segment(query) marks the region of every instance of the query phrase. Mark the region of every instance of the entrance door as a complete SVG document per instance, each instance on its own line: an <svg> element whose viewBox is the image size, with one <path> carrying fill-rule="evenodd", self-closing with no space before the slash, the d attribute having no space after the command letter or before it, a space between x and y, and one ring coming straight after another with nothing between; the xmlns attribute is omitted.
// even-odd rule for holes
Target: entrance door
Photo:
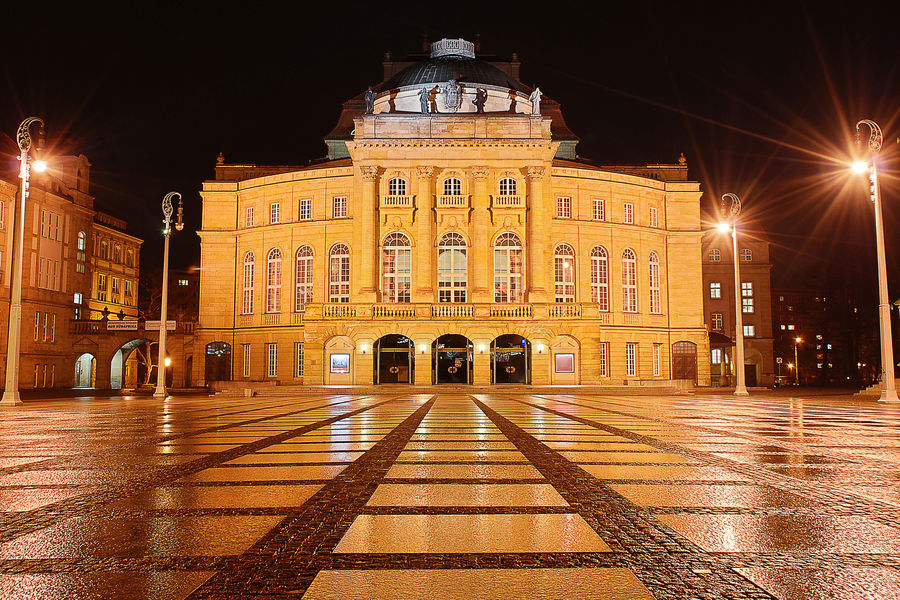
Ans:
<svg viewBox="0 0 900 600"><path fill-rule="evenodd" d="M745 376L745 385L748 387L757 387L757 374L756 365L750 364L744 364Z"/></svg>
<svg viewBox="0 0 900 600"><path fill-rule="evenodd" d="M673 379L690 380L696 383L697 375L697 349L696 344L688 341L681 341L673 344L672 369L672 375Z"/></svg>
<svg viewBox="0 0 900 600"><path fill-rule="evenodd" d="M463 335L447 334L439 337L432 345L432 353L434 357L434 383L470 384L472 380L472 343Z"/></svg>
<svg viewBox="0 0 900 600"><path fill-rule="evenodd" d="M386 335L375 342L375 381L380 384L389 383L411 383L414 360L414 349L412 341L407 337L400 335Z"/></svg>
<svg viewBox="0 0 900 600"><path fill-rule="evenodd" d="M515 384L528 384L530 380L530 343L524 337L513 334L508 334L497 337L491 344L491 354L492 380L494 384L510 383Z"/></svg>
<svg viewBox="0 0 900 600"><path fill-rule="evenodd" d="M231 358L231 345L225 342L214 342L207 344L206 349L205 379L207 383L213 381L226 381L230 380Z"/></svg>

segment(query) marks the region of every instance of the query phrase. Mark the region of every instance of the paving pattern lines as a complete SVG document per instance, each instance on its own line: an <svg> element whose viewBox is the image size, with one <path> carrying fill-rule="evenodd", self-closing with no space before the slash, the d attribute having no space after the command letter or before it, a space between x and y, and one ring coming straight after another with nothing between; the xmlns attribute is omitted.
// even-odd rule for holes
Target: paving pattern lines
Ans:
<svg viewBox="0 0 900 600"><path fill-rule="evenodd" d="M210 454L177 466L152 468L132 479L120 483L114 481L71 498L58 501L29 511L0 513L0 544L53 525L69 518L86 516L104 504L145 491L151 488L165 485L190 475L296 437L394 401L395 396L381 401L365 400L371 404L292 429L223 451ZM329 403L316 409L329 408Z"/></svg>

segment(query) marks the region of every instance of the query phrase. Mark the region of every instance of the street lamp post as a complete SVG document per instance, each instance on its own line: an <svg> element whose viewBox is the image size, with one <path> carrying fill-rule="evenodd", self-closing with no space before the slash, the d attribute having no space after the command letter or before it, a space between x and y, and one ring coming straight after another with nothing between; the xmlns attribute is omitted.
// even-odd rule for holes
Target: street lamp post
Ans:
<svg viewBox="0 0 900 600"><path fill-rule="evenodd" d="M795 371L795 384L799 386L799 371L798 350L798 346L803 340L799 337L794 339L795 343L794 350L794 358L795 358L794 362L796 366Z"/></svg>
<svg viewBox="0 0 900 600"><path fill-rule="evenodd" d="M737 222L737 218L741 211L742 206L739 197L732 193L722 194L722 206L724 210L730 201L731 222L730 226L733 242L734 282L735 306L735 336L736 340L735 355L732 365L736 376L736 384L734 395L739 396L749 396L745 384L744 361L744 342L742 318L741 288L740 279ZM719 227L720 231L727 232L729 228L728 223L722 223Z"/></svg>
<svg viewBox="0 0 900 600"><path fill-rule="evenodd" d="M882 380L883 386L879 400L897 402L898 398L895 382L891 327L890 322L890 304L888 298L888 285L887 281L882 208L876 162L877 155L882 146L883 135L880 127L872 120L864 119L857 122L857 136L860 141L860 125L866 125L869 129L870 133L867 145L868 149L868 159L854 164L854 170L868 173L870 184L870 198L874 205L879 292L879 310Z"/></svg>
<svg viewBox="0 0 900 600"><path fill-rule="evenodd" d="M21 339L23 265L25 226L25 209L29 191L31 163L36 171L43 171L46 167L45 162L31 158L32 141L30 130L35 123L39 123L39 135L36 147L38 151L42 149L44 132L44 121L36 117L28 117L20 125L17 132L17 142L19 150L21 189L19 204L15 212L14 231L14 253L12 267L11 291L7 343L6 373L4 391L0 405L18 405L22 403L19 392L19 378Z"/></svg>
<svg viewBox="0 0 900 600"><path fill-rule="evenodd" d="M181 195L177 192L170 192L165 197L162 204L162 210L164 217L164 256L162 280L161 310L159 336L159 349L157 365L157 384L154 397L162 400L167 396L165 387L166 369L167 301L168 283L169 239L171 231L171 218L173 211L172 201L177 195L178 199L177 218L175 228L179 231L183 229L183 209Z"/></svg>

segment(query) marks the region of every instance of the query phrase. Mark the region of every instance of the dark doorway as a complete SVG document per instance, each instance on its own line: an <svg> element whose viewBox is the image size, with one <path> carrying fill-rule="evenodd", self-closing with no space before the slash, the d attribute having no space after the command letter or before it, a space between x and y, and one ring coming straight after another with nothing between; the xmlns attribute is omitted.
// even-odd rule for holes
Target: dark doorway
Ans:
<svg viewBox="0 0 900 600"><path fill-rule="evenodd" d="M406 336L391 334L378 339L374 345L375 358L374 371L376 384L395 383L412 383L414 363L414 346L412 341Z"/></svg>
<svg viewBox="0 0 900 600"><path fill-rule="evenodd" d="M185 369L185 387L192 387L192 356L188 356L186 360Z"/></svg>
<svg viewBox="0 0 900 600"><path fill-rule="evenodd" d="M514 334L506 334L498 337L491 343L491 360L492 384L526 384L530 383L531 344L528 340L521 336Z"/></svg>
<svg viewBox="0 0 900 600"><path fill-rule="evenodd" d="M680 380L690 380L696 383L697 375L697 349L696 344L688 341L681 341L673 344L672 353L672 378Z"/></svg>
<svg viewBox="0 0 900 600"><path fill-rule="evenodd" d="M214 342L207 344L206 349L205 378L206 382L217 381L226 381L230 380L231 366L231 345L225 342Z"/></svg>
<svg viewBox="0 0 900 600"><path fill-rule="evenodd" d="M744 364L745 378L745 387L757 387L757 374L756 365L750 364Z"/></svg>
<svg viewBox="0 0 900 600"><path fill-rule="evenodd" d="M454 334L447 334L439 337L432 345L432 352L434 363L434 383L468 384L472 383L473 343L465 336Z"/></svg>

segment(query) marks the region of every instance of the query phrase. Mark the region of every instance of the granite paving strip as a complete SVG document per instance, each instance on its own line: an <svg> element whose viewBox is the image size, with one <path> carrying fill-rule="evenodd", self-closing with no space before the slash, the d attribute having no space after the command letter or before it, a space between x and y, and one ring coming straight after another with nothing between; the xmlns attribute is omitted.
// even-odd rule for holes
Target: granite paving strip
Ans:
<svg viewBox="0 0 900 600"><path fill-rule="evenodd" d="M222 570L191 595L191 599L229 599L241 597L283 597L298 598L328 561L325 556L335 548L356 517L362 513L363 509L384 476L435 402L434 397L420 407L358 459L333 479L329 481L299 509L286 511L287 517L240 558L239 567Z"/></svg>

